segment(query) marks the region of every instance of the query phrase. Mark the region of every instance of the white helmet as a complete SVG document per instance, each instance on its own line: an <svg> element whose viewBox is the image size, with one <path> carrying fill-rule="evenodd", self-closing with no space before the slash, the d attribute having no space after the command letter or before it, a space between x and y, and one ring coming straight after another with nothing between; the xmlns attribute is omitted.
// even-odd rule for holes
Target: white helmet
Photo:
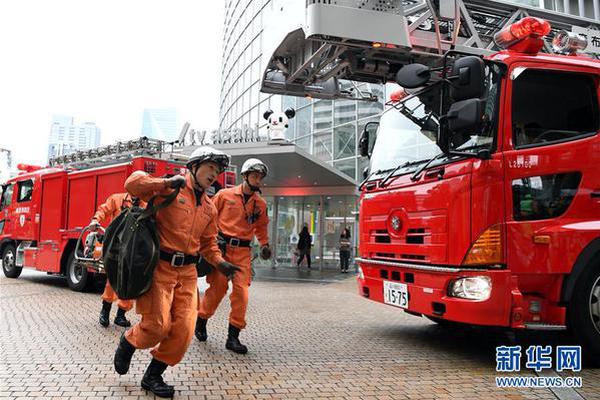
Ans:
<svg viewBox="0 0 600 400"><path fill-rule="evenodd" d="M265 178L268 174L268 169L267 165L260 160L256 158L250 158L243 163L241 170L241 175L244 175L250 172L256 172L261 173Z"/></svg>
<svg viewBox="0 0 600 400"><path fill-rule="evenodd" d="M226 154L220 150L214 148L209 146L201 146L194 150L191 155L186 164L187 169L190 170L195 165L200 164L204 162L209 161L216 163L220 168L222 172L226 170L229 165L230 161L229 155Z"/></svg>

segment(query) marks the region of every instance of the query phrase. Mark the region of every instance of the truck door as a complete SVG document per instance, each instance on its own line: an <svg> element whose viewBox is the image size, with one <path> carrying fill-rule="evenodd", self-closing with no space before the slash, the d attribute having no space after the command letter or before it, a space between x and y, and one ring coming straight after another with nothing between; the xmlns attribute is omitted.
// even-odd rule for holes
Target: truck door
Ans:
<svg viewBox="0 0 600 400"><path fill-rule="evenodd" d="M11 206L13 197L13 193L14 183L9 183L11 184L2 185L2 191L0 199L0 237L4 235L8 235L13 232L12 227L12 208Z"/></svg>
<svg viewBox="0 0 600 400"><path fill-rule="evenodd" d="M19 239L28 240L37 240L37 226L36 215L38 208L34 198L40 196L35 196L34 187L34 178L29 178L16 182L16 186L15 189L17 193L16 197L16 201L14 205L14 216L11 220L14 231L14 236Z"/></svg>
<svg viewBox="0 0 600 400"><path fill-rule="evenodd" d="M508 150L505 154L507 179L505 184L507 225L507 259L509 267L517 273L549 273L548 246L556 246L556 243L542 244L534 242L536 233L542 228L561 224L565 220L597 219L600 214L600 202L590 194L600 191L600 175L597 171L600 164L600 153L597 133L599 128L598 95L598 77L590 70L572 67L568 70L563 66L540 68L539 64L520 64L512 67L509 73L509 86L508 107L511 111L510 121L504 121ZM560 273L559 269L569 270L571 266L552 265L553 272Z"/></svg>
<svg viewBox="0 0 600 400"><path fill-rule="evenodd" d="M64 195L66 183L66 173L62 173L56 176L46 177L42 180L42 197L41 201L42 205L40 212L40 232L38 245L39 249L38 269L51 272L60 272L60 255L61 233L60 231L64 224L66 199Z"/></svg>

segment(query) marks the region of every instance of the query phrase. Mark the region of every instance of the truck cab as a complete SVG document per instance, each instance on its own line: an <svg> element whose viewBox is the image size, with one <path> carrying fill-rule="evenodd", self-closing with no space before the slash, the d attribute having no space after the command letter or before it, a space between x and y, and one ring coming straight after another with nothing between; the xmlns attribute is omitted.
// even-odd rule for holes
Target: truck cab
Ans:
<svg viewBox="0 0 600 400"><path fill-rule="evenodd" d="M434 76L435 70L416 67L398 75L398 82L405 87L376 124L366 127L361 140L364 155L370 157L370 171L361 186L360 211L360 270L358 281L360 294L372 300L398 307L412 314L425 316L437 322L450 321L479 325L551 330L571 328L592 358L600 358L600 173L599 102L600 63L587 57L572 55L553 55L508 49L485 58L458 54Z"/></svg>

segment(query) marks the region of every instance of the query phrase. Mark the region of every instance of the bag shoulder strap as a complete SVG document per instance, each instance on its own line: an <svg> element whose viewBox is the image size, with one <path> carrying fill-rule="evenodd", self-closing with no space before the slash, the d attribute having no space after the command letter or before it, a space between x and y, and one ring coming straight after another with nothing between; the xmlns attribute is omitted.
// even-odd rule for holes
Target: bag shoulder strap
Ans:
<svg viewBox="0 0 600 400"><path fill-rule="evenodd" d="M173 192L168 195L158 195L154 196L148 201L146 209L144 210L138 218L138 222L155 214L160 210L165 208L169 206L175 199L180 191L179 186L177 189L173 190ZM154 205L155 201L159 197L165 198L159 205Z"/></svg>

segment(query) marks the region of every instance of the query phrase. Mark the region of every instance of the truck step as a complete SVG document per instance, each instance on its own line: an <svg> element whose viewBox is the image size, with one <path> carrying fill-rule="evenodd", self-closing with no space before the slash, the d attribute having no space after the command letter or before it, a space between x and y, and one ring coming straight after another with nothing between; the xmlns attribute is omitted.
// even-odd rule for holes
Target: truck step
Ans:
<svg viewBox="0 0 600 400"><path fill-rule="evenodd" d="M566 326L564 325L556 325L540 323L529 323L525 324L525 329L536 330L555 331L559 331L566 330Z"/></svg>

